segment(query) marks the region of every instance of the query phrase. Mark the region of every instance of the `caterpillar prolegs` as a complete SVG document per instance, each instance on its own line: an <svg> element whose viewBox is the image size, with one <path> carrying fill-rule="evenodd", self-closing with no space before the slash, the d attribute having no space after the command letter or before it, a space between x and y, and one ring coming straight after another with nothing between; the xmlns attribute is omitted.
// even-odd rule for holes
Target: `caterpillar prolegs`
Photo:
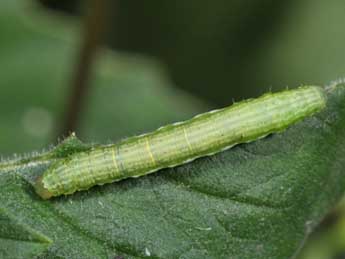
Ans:
<svg viewBox="0 0 345 259"><path fill-rule="evenodd" d="M36 192L44 199L65 194L71 194L76 191L85 190L95 185L102 185L130 177L139 177L156 171L163 168L172 167L189 162L197 158L210 155L232 147L237 144L254 141L271 133L282 131L294 123L323 109L326 104L326 88L315 86L304 86L299 88L275 93L268 93L258 98L246 100L228 107L198 115L191 119L162 127L150 133L126 139L116 144L92 149L88 151L77 153L52 164L37 181L35 185Z"/></svg>

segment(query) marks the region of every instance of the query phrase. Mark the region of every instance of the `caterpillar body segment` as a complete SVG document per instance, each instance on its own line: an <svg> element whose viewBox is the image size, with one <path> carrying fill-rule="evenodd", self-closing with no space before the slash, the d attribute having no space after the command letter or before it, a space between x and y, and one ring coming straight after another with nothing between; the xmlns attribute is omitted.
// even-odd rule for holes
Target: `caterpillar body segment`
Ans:
<svg viewBox="0 0 345 259"><path fill-rule="evenodd" d="M250 99L219 110L213 111L196 116L189 120L165 126L153 132L139 136L129 138L113 145L95 148L89 151L77 153L52 164L42 176L37 181L35 185L36 192L45 199L64 194L70 194L76 191L85 190L95 185L100 185L117 181L130 177L137 177L151 173L163 168L176 166L193 160L199 157L210 155L229 148L240 143L250 142L263 137L271 133L282 131L294 123L323 109L326 105L326 96L324 88L316 86L304 86L299 88L275 93L269 93L255 99Z"/></svg>

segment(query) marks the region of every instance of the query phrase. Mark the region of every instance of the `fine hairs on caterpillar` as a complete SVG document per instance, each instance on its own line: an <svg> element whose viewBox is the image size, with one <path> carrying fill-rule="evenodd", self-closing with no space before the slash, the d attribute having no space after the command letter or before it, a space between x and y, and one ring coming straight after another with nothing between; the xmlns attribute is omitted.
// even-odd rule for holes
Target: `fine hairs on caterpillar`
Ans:
<svg viewBox="0 0 345 259"><path fill-rule="evenodd" d="M172 167L189 162L197 158L214 154L232 147L237 144L253 141L266 136L271 133L278 132L297 122L322 110L326 105L327 98L326 93L330 89L317 86L304 86L299 88L275 93L268 93L258 98L246 100L225 108L198 115L190 120L176 123L162 127L155 131L150 133L126 139L116 144L95 148L88 151L76 153L53 163L36 182L34 186L36 191L43 199L47 199L64 194L71 194L77 191L86 190L95 185L101 185L121 180L130 177L139 177L156 171L163 168Z"/></svg>

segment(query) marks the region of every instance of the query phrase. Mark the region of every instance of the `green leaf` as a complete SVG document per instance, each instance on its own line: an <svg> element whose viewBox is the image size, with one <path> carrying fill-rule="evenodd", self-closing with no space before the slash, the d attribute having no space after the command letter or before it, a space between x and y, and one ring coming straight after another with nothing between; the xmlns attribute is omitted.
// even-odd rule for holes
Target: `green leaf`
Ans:
<svg viewBox="0 0 345 259"><path fill-rule="evenodd" d="M70 75L78 47L79 26L76 21L68 20L68 24L58 17L47 16L31 3L23 0L6 0L0 2L0 30L2 37L0 44L0 93L0 115L1 119L0 136L0 153L5 154L27 151L45 147L53 141L54 130L58 127L66 96ZM97 61L89 95L78 134L88 141L107 141L149 130L166 123L188 118L199 111L204 105L195 99L182 92L173 90L171 84L167 79L157 62L138 56L109 52L104 52ZM7 219L0 222L1 236L10 240L0 242L0 257L27 258L44 251L43 258L60 254L67 258L93 257L91 255L104 255L105 252L93 247L92 238L72 237L79 231L70 229L69 223L60 224L44 218L50 215L40 208L35 208L35 202L32 203L19 196L32 180L32 176L39 174L47 164L55 159L90 147L80 142L72 136L56 147L53 152L47 151L40 154L34 153L11 160L0 162L0 186L7 186L2 198L11 197L11 202L6 205L0 205L0 211L5 213ZM46 240L35 239L34 233L42 233L27 220L35 222L45 229L44 233L58 238L57 233L68 238L58 246L52 246L49 251ZM74 249L69 243L87 247L82 251L77 249L70 253L69 249ZM23 202L29 202L26 210L16 203L16 198ZM41 204L39 199L34 195L28 199L36 199L37 204ZM56 251L59 246L67 250ZM28 164L28 167L21 168L21 164ZM12 215L8 206L14 209ZM35 219L35 213L42 215Z"/></svg>
<svg viewBox="0 0 345 259"><path fill-rule="evenodd" d="M19 251L22 239L35 241L26 243L22 253L27 257L40 254L40 258L113 258L117 256L128 258L288 258L296 254L310 232L343 194L345 183L344 173L345 137L345 89L343 85L331 96L326 111L297 124L281 134L276 134L250 144L243 144L225 152L178 167L161 171L152 175L97 187L65 197L44 201L33 192L32 183L35 177L41 174L54 159L87 147L72 138L53 151L21 160L10 161L0 164L0 211L1 215L0 236L9 238L14 232L13 245L0 241L0 251L5 251L14 258L20 258ZM82 124L83 139L94 139L104 141L104 137L114 138L150 129L171 120L188 116L199 108L183 96L181 104L176 102L180 94L161 87L163 80L157 78L152 67L142 70L146 63L133 68L134 61L116 54L116 63L110 58L98 65L99 70L94 77L96 88ZM43 92L44 87L31 88L23 100L33 99L38 105L44 98L44 104L57 114L62 92L60 87L67 72L65 55L73 52L73 47L53 37L49 38L39 25L27 28L32 23L20 23L28 32L19 34L25 47L31 38L35 45L29 53L35 58L38 43L43 54L41 62L34 60L36 65L46 73L41 74L32 69L22 74L28 66L8 57L8 65L23 77L4 76L0 80L10 80L10 85L24 85L27 81L34 87L38 77L50 87ZM23 137L13 147L18 147L23 140L27 147L32 145ZM137 81L131 81L130 69L135 69ZM10 129L17 124L5 117ZM14 105L25 107L20 101L13 99ZM140 105L142 100L149 109L144 111ZM12 25L18 26L18 21L8 18ZM32 36L33 27L39 35ZM24 51L18 57L27 57ZM48 140L41 138L40 144Z"/></svg>
<svg viewBox="0 0 345 259"><path fill-rule="evenodd" d="M296 254L308 235L343 194L345 183L344 173L345 137L343 129L345 125L345 85L339 86L330 98L325 111L290 128L286 131L252 143L240 145L232 149L207 158L203 158L189 164L161 171L152 175L97 187L69 196L43 201L34 192L30 182L30 175L40 174L46 169L47 164L37 164L25 166L12 172L0 174L0 207L10 215L16 215L17 220L53 240L53 244L49 247L45 257L76 257L89 258L123 256L127 258L141 258L149 255L155 258L288 258Z"/></svg>
<svg viewBox="0 0 345 259"><path fill-rule="evenodd" d="M13 215L9 216L4 211L0 209L0 258L30 258L36 255L40 254L48 248L51 242L51 240L45 236L31 229L27 226L15 221Z"/></svg>

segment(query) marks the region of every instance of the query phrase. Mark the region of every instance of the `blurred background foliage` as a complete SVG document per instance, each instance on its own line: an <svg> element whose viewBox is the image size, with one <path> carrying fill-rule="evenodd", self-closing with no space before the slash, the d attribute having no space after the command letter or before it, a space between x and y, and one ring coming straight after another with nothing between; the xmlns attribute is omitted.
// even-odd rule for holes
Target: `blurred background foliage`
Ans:
<svg viewBox="0 0 345 259"><path fill-rule="evenodd" d="M245 1L241 0L189 1L178 0L174 1L147 1L119 0L109 2L108 14L107 45L115 49L149 55L157 58L167 66L170 76L177 86L203 98L217 105L227 105L232 98L241 99L260 94L270 88L279 89L287 86L292 87L306 83L322 84L344 75L344 53L343 48L345 40L344 26L345 18L344 14L345 4L342 0L325 1L319 0L295 0L289 1L257 0ZM47 6L78 14L80 3L75 1L41 0Z"/></svg>
<svg viewBox="0 0 345 259"><path fill-rule="evenodd" d="M98 49L97 55L90 57L90 69L85 71L88 87L81 104L73 129L85 141L107 142L154 129L163 124L187 118L200 112L264 93L271 89L275 91L304 84L317 84L322 85L345 75L345 14L345 2L341 0L326 1L320 0L279 1L267 0L164 1L102 0L101 19L95 19L94 28L103 27L104 38L99 39L99 44L108 48L92 47ZM0 5L0 155L5 156L44 148L66 135L62 128L69 110L67 101L71 98L74 79L77 72L83 45L87 40L87 14L94 12L91 1L51 0L3 0ZM311 237L302 252L299 258L345 258L345 202L342 202Z"/></svg>

